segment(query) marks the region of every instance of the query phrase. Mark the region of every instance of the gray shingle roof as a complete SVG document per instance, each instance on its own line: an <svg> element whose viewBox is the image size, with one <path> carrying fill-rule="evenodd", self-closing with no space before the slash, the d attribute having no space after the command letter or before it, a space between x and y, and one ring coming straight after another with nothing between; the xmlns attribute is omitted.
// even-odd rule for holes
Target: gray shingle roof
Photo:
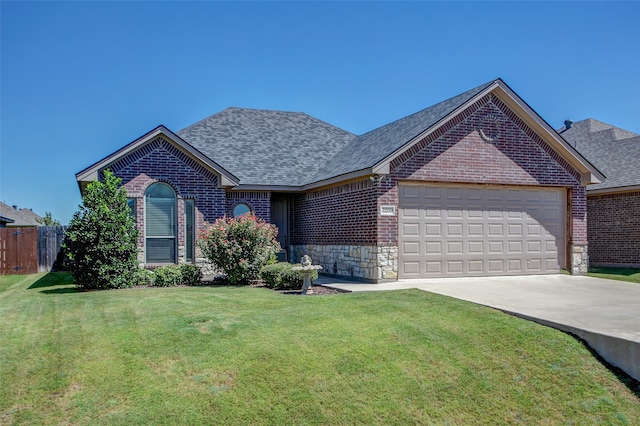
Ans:
<svg viewBox="0 0 640 426"><path fill-rule="evenodd" d="M325 164L339 151L357 136L303 113L237 108L229 108L185 128L177 133L180 137L238 177L243 185L271 185L300 186L308 182L310 176L315 175L321 166Z"/></svg>
<svg viewBox="0 0 640 426"><path fill-rule="evenodd" d="M593 119L587 119L574 123L568 131L564 127L558 130L562 137L593 164L606 176L606 180L601 184L589 185L587 190L608 189L629 186L640 185L640 169L637 164L640 157L640 135L613 126Z"/></svg>
<svg viewBox="0 0 640 426"><path fill-rule="evenodd" d="M17 209L4 203L0 203L0 216L13 220L13 222L7 224L14 227L21 226L37 226L41 224L37 221L42 218L31 210L26 208Z"/></svg>
<svg viewBox="0 0 640 426"><path fill-rule="evenodd" d="M357 137L335 155L333 159L321 169L311 182L315 182L335 176L371 167L383 160L422 133L427 130L495 82L494 80L413 114L390 123Z"/></svg>
<svg viewBox="0 0 640 426"><path fill-rule="evenodd" d="M353 134L303 113L239 108L229 108L202 120L177 132L180 137L238 177L242 185L269 185L300 186L372 167L444 118L495 82L495 80L406 117L400 119L357 137Z"/></svg>

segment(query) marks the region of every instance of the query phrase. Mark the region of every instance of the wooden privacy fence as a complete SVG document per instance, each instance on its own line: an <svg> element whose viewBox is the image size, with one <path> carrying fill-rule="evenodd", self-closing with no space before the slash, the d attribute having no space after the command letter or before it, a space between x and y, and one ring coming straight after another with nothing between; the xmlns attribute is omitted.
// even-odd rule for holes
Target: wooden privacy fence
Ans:
<svg viewBox="0 0 640 426"><path fill-rule="evenodd" d="M66 226L40 226L38 227L12 228L0 228L0 275L19 274L29 274L39 272L47 272L60 269L62 261L61 245L64 240Z"/></svg>

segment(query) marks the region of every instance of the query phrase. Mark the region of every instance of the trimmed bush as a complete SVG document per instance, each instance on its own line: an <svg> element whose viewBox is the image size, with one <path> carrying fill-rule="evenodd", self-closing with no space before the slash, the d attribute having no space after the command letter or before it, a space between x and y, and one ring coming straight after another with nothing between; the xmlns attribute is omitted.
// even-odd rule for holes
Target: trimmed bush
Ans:
<svg viewBox="0 0 640 426"><path fill-rule="evenodd" d="M290 263L280 262L274 264L268 265L262 268L260 273L260 277L263 281L264 285L269 288L282 288L282 276L285 270L291 267Z"/></svg>
<svg viewBox="0 0 640 426"><path fill-rule="evenodd" d="M158 268L154 269L154 281L153 285L157 287L166 287L177 286L182 283L182 274L180 269L178 265L165 265Z"/></svg>
<svg viewBox="0 0 640 426"><path fill-rule="evenodd" d="M261 277L266 287L274 289L301 289L304 282L304 275L299 271L295 271L291 268L295 266L301 266L301 264L292 264L284 262L274 264L265 266L261 271ZM318 278L318 271L314 270L311 276L312 282Z"/></svg>
<svg viewBox="0 0 640 426"><path fill-rule="evenodd" d="M201 268L196 265L192 264L180 264L179 267L181 275L182 284L189 286L196 286L201 284L202 276L202 272Z"/></svg>
<svg viewBox="0 0 640 426"><path fill-rule="evenodd" d="M104 181L91 182L87 187L78 211L74 215L67 230L63 247L66 258L66 264L78 287L86 289L102 289L130 287L134 285L137 266L137 246L138 230L127 203L126 190L120 186L121 180L108 170L104 170Z"/></svg>
<svg viewBox="0 0 640 426"><path fill-rule="evenodd" d="M146 269L142 268L138 268L135 273L134 283L138 286L152 286L154 283L154 275L153 271Z"/></svg>
<svg viewBox="0 0 640 426"><path fill-rule="evenodd" d="M259 278L260 270L266 265L275 261L276 254L280 249L280 244L276 241L277 229L274 225L267 223L251 214L246 214L236 218L220 218L208 229L199 236L198 244L202 251L204 256L226 275L231 284L248 284L252 280Z"/></svg>

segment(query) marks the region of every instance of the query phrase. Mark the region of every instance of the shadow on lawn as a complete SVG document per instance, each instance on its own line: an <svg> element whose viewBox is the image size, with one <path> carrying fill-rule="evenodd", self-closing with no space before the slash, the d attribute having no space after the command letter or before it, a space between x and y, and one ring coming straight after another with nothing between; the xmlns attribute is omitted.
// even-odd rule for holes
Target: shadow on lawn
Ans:
<svg viewBox="0 0 640 426"><path fill-rule="evenodd" d="M28 289L34 289L50 287L65 285L74 284L73 278L70 273L62 272L52 272L48 273L28 287ZM70 290L67 288L65 289L57 289L60 290ZM51 291L42 291L45 292L53 292Z"/></svg>
<svg viewBox="0 0 640 426"><path fill-rule="evenodd" d="M82 290L77 288L78 287L65 287L63 288L55 289L41 290L40 293L49 294L59 294L78 293L83 292Z"/></svg>

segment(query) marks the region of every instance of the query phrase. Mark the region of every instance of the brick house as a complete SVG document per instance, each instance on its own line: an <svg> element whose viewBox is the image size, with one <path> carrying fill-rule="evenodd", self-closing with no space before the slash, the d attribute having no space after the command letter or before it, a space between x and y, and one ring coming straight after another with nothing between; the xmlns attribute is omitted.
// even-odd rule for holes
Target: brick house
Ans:
<svg viewBox="0 0 640 426"><path fill-rule="evenodd" d="M556 273L565 268L574 273L586 272L587 236L585 185L602 182L603 176L499 78L364 134L358 136L302 113L228 108L175 133L162 125L75 175L82 190L107 168L122 178L140 229L140 260L148 264L197 261L196 232L219 217L251 212L278 226L283 259L295 261L307 253L330 274L374 282L402 278Z"/></svg>
<svg viewBox="0 0 640 426"><path fill-rule="evenodd" d="M640 135L607 124L593 119L586 119L561 128L559 132L564 138L606 175L606 180L602 183L587 186L587 196L589 255L590 264L594 266L632 267L640 268L640 168L638 164L640 157Z"/></svg>

